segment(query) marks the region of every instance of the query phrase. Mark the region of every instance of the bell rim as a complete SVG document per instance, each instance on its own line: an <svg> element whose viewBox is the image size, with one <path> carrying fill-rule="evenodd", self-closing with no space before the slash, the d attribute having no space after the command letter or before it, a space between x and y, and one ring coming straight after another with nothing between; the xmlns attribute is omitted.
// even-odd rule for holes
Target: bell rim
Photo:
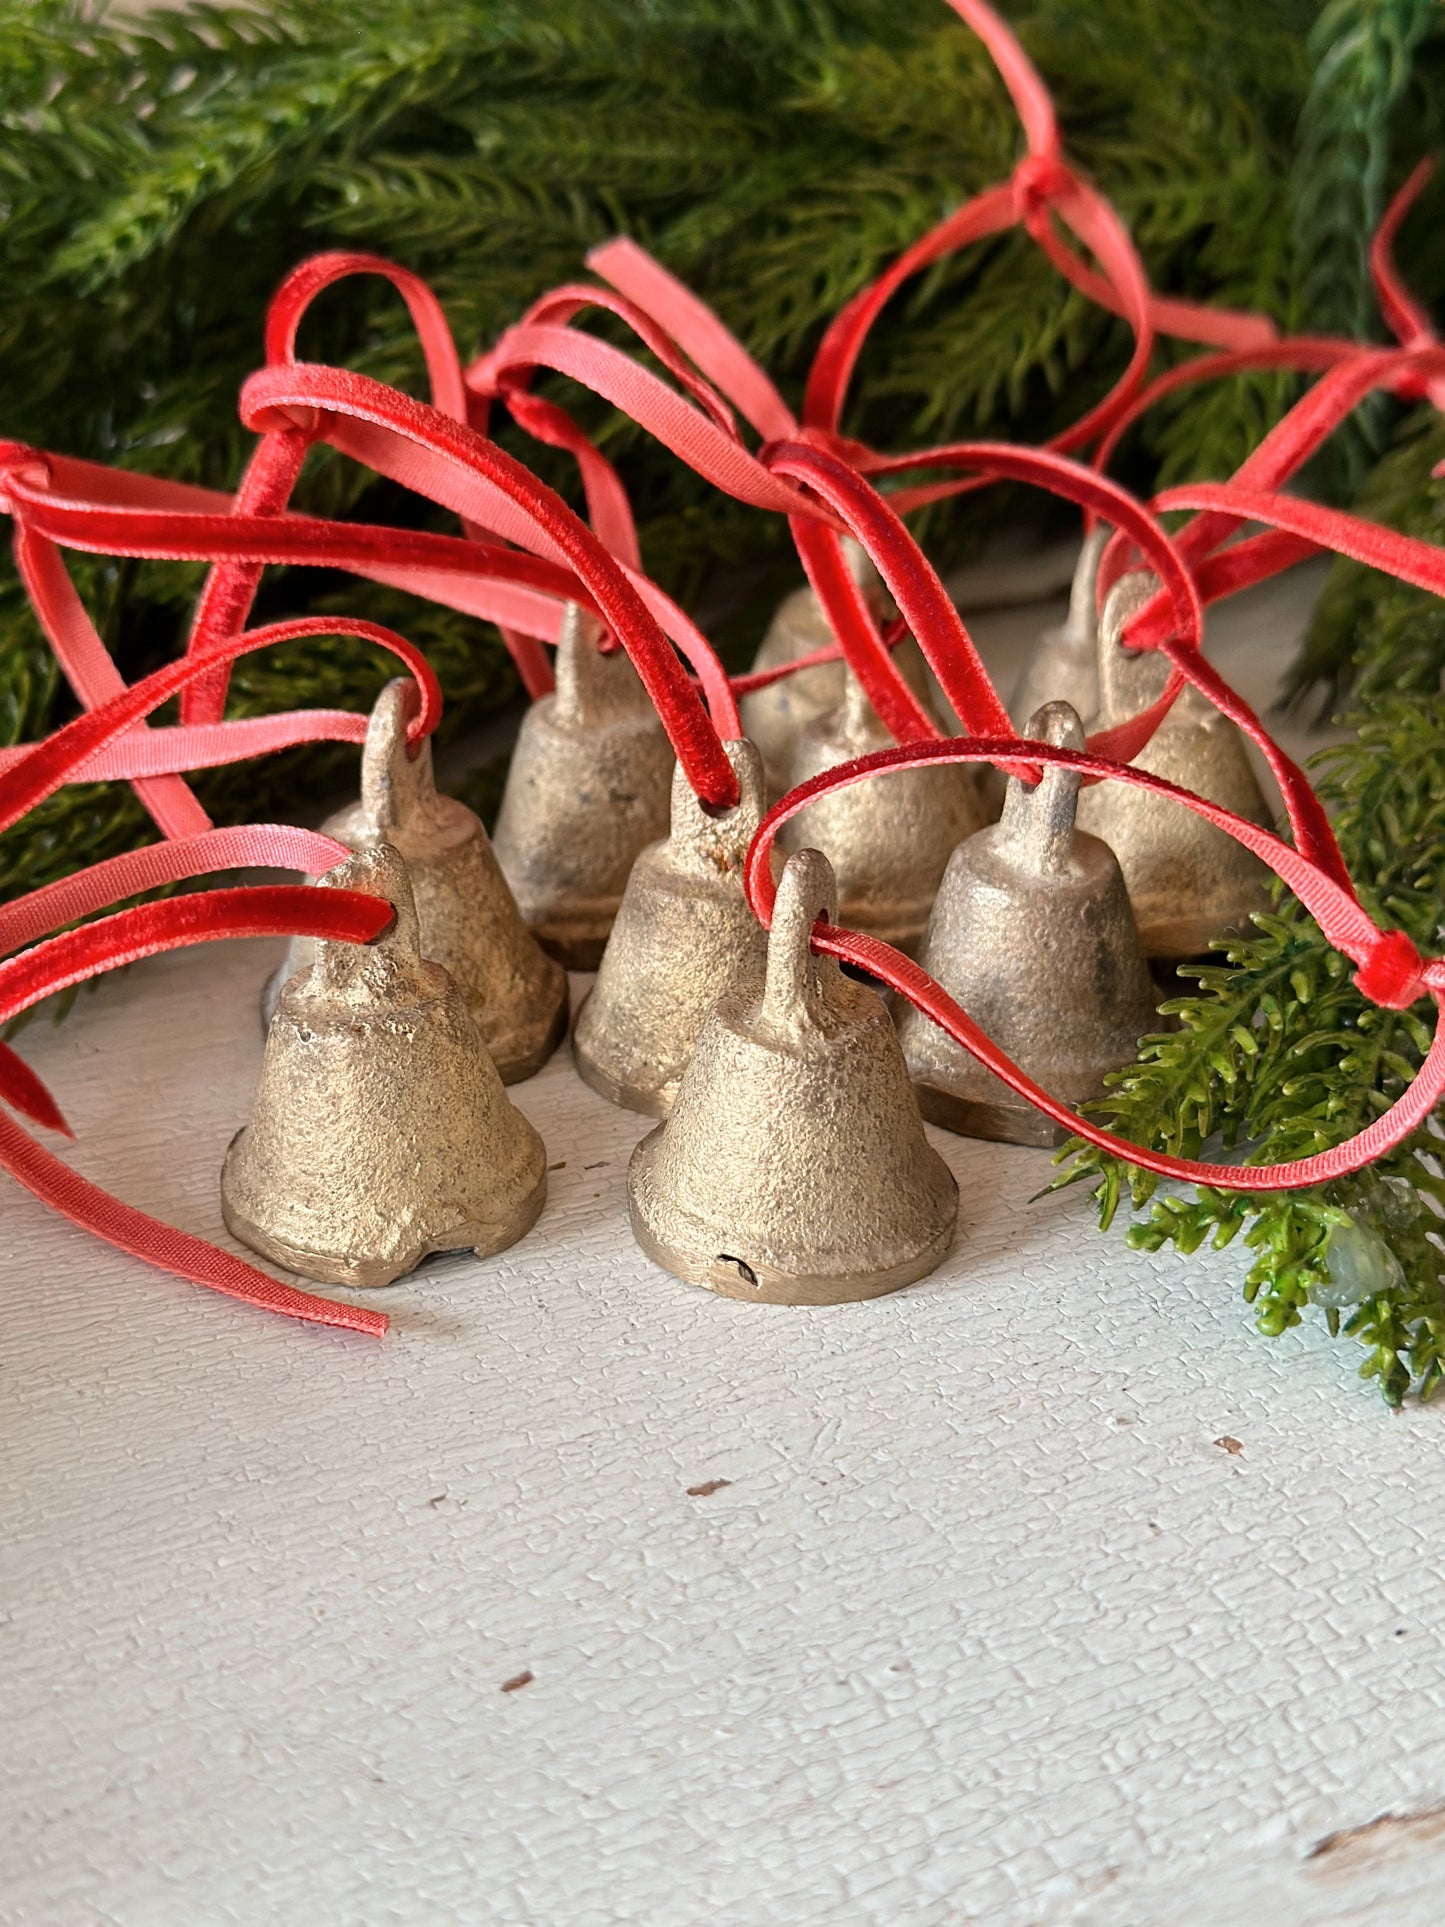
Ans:
<svg viewBox="0 0 1445 1927"><path fill-rule="evenodd" d="M473 1009L472 1015L504 1086L511 1086L527 1081L541 1071L565 1041L570 1023L570 997L565 968L556 965L560 984L555 994L555 1004L544 1030L534 1043L516 1047L514 1053L500 1056L489 1040L479 1013ZM530 1027L521 1035L536 1035L536 1025ZM556 964L556 960L549 957L547 962Z"/></svg>
<svg viewBox="0 0 1445 1927"><path fill-rule="evenodd" d="M1069 1141L1071 1133L1046 1114L1025 1103L1015 1106L996 1101L967 1097L924 1078L914 1078L914 1088L924 1122L971 1141L1004 1143L1032 1149L1057 1149ZM1090 1098L1098 1096L1104 1088L1102 1078L1096 1088L1087 1093ZM1088 1099L1066 1100L1081 1103Z"/></svg>
<svg viewBox="0 0 1445 1927"><path fill-rule="evenodd" d="M681 1080L681 1071L654 1086L633 1083L615 1078L585 1048L574 1029L572 1040L572 1055L577 1074L586 1085L614 1106L658 1120L664 1120L672 1114Z"/></svg>
<svg viewBox="0 0 1445 1927"><path fill-rule="evenodd" d="M382 1289L413 1273L428 1255L469 1250L478 1258L492 1257L518 1243L537 1223L547 1199L547 1175L543 1143L533 1130L542 1166L537 1179L500 1224L473 1219L407 1246L401 1255L374 1259L360 1259L299 1245L266 1230L249 1218L232 1196L229 1180L249 1127L243 1127L230 1142L221 1172L220 1198L223 1221L229 1233L248 1249L312 1283L354 1289Z"/></svg>
<svg viewBox="0 0 1445 1927"><path fill-rule="evenodd" d="M646 1257L672 1276L738 1302L817 1306L867 1301L905 1288L933 1273L950 1253L958 1233L958 1182L945 1160L927 1143L923 1146L935 1176L942 1175L948 1206L937 1226L904 1256L889 1265L820 1272L789 1271L784 1266L753 1263L748 1257L713 1248L729 1236L724 1230L687 1248L655 1230L647 1219L643 1195L664 1127L660 1125L637 1144L629 1163L627 1182L629 1220L635 1240ZM746 1267L755 1282L749 1283L741 1271L722 1270L723 1265ZM707 1228L690 1213L678 1212L678 1216Z"/></svg>

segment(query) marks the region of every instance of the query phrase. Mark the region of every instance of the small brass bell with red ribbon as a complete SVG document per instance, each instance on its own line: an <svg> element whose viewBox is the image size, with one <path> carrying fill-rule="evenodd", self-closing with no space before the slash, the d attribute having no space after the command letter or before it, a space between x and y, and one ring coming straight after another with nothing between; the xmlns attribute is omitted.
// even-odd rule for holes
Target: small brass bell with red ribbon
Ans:
<svg viewBox="0 0 1445 1927"><path fill-rule="evenodd" d="M1107 780L1085 790L1079 800L1078 823L1112 847L1126 879L1145 955L1172 963L1204 955L1212 939L1245 926L1251 912L1268 907L1268 869L1232 838L1179 803L1122 782ZM1163 777L1256 823L1268 824L1270 815L1238 727L1191 687L1186 687L1153 737L1133 761L1135 767ZM1158 578L1144 570L1121 577L1107 598L1099 630L1100 727L1113 727L1147 708L1162 694L1172 666L1159 651L1130 651L1120 642L1124 627L1159 587Z"/></svg>
<svg viewBox="0 0 1445 1927"><path fill-rule="evenodd" d="M415 683L403 677L386 685L373 708L362 757L360 801L327 820L322 831L353 850L389 845L405 859L415 901L423 956L445 968L457 983L505 1084L532 1076L553 1052L566 1029L568 989L565 970L543 952L523 921L479 819L459 801L437 793L429 739L410 749L405 730L420 698ZM281 972L268 988L268 1020L285 979L311 963L315 949L311 939L296 939Z"/></svg>
<svg viewBox="0 0 1445 1927"><path fill-rule="evenodd" d="M911 952L921 938L942 874L957 843L988 820L973 769L959 764L942 765L894 772L832 792L805 806L782 827L786 848L815 847L826 853L836 878L841 922ZM802 730L793 761L790 788L848 761L894 746L894 739L875 711L852 669L847 669L840 706ZM915 690L926 707L930 706L919 674Z"/></svg>
<svg viewBox="0 0 1445 1927"><path fill-rule="evenodd" d="M1066 701L1083 719L1095 715L1099 698L1096 590L1100 559L1112 532L1101 524L1085 537L1074 572L1068 610L1063 622L1043 630L1027 658L1008 709L1015 726L1023 731L1026 721L1047 702Z"/></svg>
<svg viewBox="0 0 1445 1927"><path fill-rule="evenodd" d="M456 983L441 966L421 959L416 911L403 859L385 845L351 856L316 885L352 889L389 899L396 911L395 923L370 945L318 941L312 966L284 984L270 1029L251 1118L229 1147L221 1178L222 1215L235 1238L274 1262L320 1283L380 1287L413 1269L428 1253L470 1247L483 1257L515 1243L535 1222L546 1196L546 1155L540 1136L510 1102Z"/></svg>
<svg viewBox="0 0 1445 1927"><path fill-rule="evenodd" d="M1156 998L1119 866L1106 844L1074 827L1080 776L1075 772L1047 766L1033 789L1010 776L1001 821L976 833L957 848L942 881L918 961L1029 1077L1072 1108L1098 1095L1107 1073L1134 1059L1138 1039L1152 1024ZM899 999L897 1014L900 1038L925 1118L967 1136L1027 1144L1059 1142L1053 1121L1012 1090L917 1009ZM1073 708L1051 702L1029 720L1023 734L1060 747L1082 750L1085 733Z"/></svg>
<svg viewBox="0 0 1445 1927"><path fill-rule="evenodd" d="M761 759L751 742L739 741L723 745L739 781L740 800L732 810L710 815L695 795L680 766L673 776L671 835L643 851L634 865L593 988L576 1015L573 1055L582 1078L611 1101L652 1116L668 1116L706 1016L718 997L734 986L761 983L767 939L747 900L743 880L747 851L765 810Z"/></svg>
<svg viewBox="0 0 1445 1927"><path fill-rule="evenodd" d="M505 788L494 840L496 854L525 921L546 949L570 969L597 968L633 862L645 845L666 834L674 753L644 686L623 649L605 655L598 646L603 630L595 618L569 605L555 656L556 691L534 703L524 717Z"/></svg>
<svg viewBox="0 0 1445 1927"><path fill-rule="evenodd" d="M791 768L801 731L835 709L843 696L844 664L841 658L794 673L741 698L739 709L744 734L761 752L770 800L776 800L789 786ZM809 585L790 593L778 607L754 659L754 672L777 667L834 644L835 636L818 595ZM865 588L880 620L889 605L879 573L860 544L847 537L843 550L856 580Z"/></svg>
<svg viewBox="0 0 1445 1927"><path fill-rule="evenodd" d="M683 1079L672 1115L637 1146L629 1171L630 1214L635 1235L646 1254L678 1277L748 1302L824 1304L874 1297L899 1288L933 1271L950 1248L956 1219L957 1188L949 1169L927 1142L894 1027L879 996L843 975L835 959L811 952L811 935L818 917L836 918L837 898L829 864L817 851L802 851L790 858L779 884L763 984L730 989L714 1006Z"/></svg>

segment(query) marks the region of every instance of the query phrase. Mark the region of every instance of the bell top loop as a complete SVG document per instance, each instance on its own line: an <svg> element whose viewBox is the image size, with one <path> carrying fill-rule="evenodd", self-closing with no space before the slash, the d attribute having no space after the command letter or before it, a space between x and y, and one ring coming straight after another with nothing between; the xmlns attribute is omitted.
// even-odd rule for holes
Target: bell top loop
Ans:
<svg viewBox="0 0 1445 1927"><path fill-rule="evenodd" d="M849 665L845 673L841 722L843 736L850 741L870 742L876 737L886 744L893 740L878 716L865 690L861 680Z"/></svg>
<svg viewBox="0 0 1445 1927"><path fill-rule="evenodd" d="M1097 583L1100 561L1113 532L1106 524L1099 523L1085 538L1081 547L1071 585L1068 612L1063 626L1068 642L1085 643L1094 638L1098 621L1097 598Z"/></svg>
<svg viewBox="0 0 1445 1927"><path fill-rule="evenodd" d="M888 595L881 576L868 552L854 535L843 535L841 545L844 558L854 582L867 592L877 614L882 615L888 604Z"/></svg>
<svg viewBox="0 0 1445 1927"><path fill-rule="evenodd" d="M441 826L440 800L435 784L430 737L422 740L413 752L407 740L407 726L420 708L420 692L413 678L404 677L391 680L382 690L371 713L361 759L361 805L376 833L438 830Z"/></svg>
<svg viewBox="0 0 1445 1927"><path fill-rule="evenodd" d="M803 849L789 857L778 885L767 951L765 986L757 1023L758 1031L780 1040L831 1029L833 993L843 982L837 960L813 952L810 941L817 921L836 921L838 897L834 872L827 858L815 849Z"/></svg>
<svg viewBox="0 0 1445 1927"><path fill-rule="evenodd" d="M1148 706L1162 694L1173 666L1160 650L1130 650L1121 640L1125 627L1161 587L1158 576L1147 570L1135 570L1121 577L1108 594L1099 622L1098 635L1100 698L1100 719L1110 723L1122 719Z"/></svg>
<svg viewBox="0 0 1445 1927"><path fill-rule="evenodd" d="M668 857L675 867L711 878L743 870L748 849L767 809L766 788L761 755L748 739L724 741L723 748L738 778L740 801L731 809L712 814L694 792L680 764L675 768L672 781L670 830L667 842Z"/></svg>
<svg viewBox="0 0 1445 1927"><path fill-rule="evenodd" d="M318 939L308 986L314 993L369 1000L380 989L404 993L409 988L425 994L427 965L422 960L418 920L411 883L403 858L391 846L383 844L356 852L317 880L317 888L348 888L389 901L395 910L394 922L366 946Z"/></svg>
<svg viewBox="0 0 1445 1927"><path fill-rule="evenodd" d="M1057 875L1069 869L1073 850L1080 780L1080 772L1049 764L1036 785L1029 787L1019 777L1009 777L996 847L1039 876ZM1054 701L1044 705L1029 718L1023 733L1031 739L1069 750L1084 750L1085 733L1077 711L1068 702Z"/></svg>
<svg viewBox="0 0 1445 1927"><path fill-rule="evenodd" d="M599 647L605 628L598 618L572 603L565 609L555 657L555 695L552 720L570 728L592 728L651 714L651 702L625 650L604 654Z"/></svg>
<svg viewBox="0 0 1445 1927"><path fill-rule="evenodd" d="M1062 699L1070 702L1081 717L1092 717L1100 706L1100 694L1097 589L1099 566L1112 531L1101 523L1084 539L1075 566L1065 620L1042 631L1024 664L1012 694L1008 713L1022 731L1026 721L1045 702Z"/></svg>
<svg viewBox="0 0 1445 1927"><path fill-rule="evenodd" d="M803 733L793 776L799 782L799 768L811 775L820 755L831 759L818 767L829 767L881 748L892 747L895 739L878 714L862 682L851 664L844 662L841 703L833 713L820 719ZM928 684L926 661L916 643L907 638L894 652L894 664L925 710L936 719L938 711Z"/></svg>

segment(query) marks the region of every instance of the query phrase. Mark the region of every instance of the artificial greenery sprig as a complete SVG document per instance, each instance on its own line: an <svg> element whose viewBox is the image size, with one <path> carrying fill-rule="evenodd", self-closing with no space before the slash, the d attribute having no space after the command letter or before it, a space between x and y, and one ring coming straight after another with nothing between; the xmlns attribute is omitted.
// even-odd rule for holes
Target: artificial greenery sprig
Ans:
<svg viewBox="0 0 1445 1927"><path fill-rule="evenodd" d="M1135 1142L1189 1156L1240 1151L1244 1163L1280 1162L1325 1150L1364 1128L1411 1080L1429 1046L1428 1002L1404 1013L1379 1009L1354 988L1350 961L1332 949L1295 899L1281 894L1272 913L1255 916L1256 935L1219 945L1221 962L1184 971L1199 987L1161 1007L1180 1027L1146 1040L1139 1063L1111 1077L1109 1093L1094 1108L1110 1127ZM1377 1378L1386 1400L1397 1405L1413 1383L1427 1397L1445 1374L1445 1295L1439 1227L1445 1218L1444 1142L1427 1126L1365 1173L1307 1191L1259 1197L1198 1187L1193 1196L1162 1188L1153 1176L1088 1147L1071 1146L1060 1184L1092 1179L1105 1228L1123 1203L1134 1218L1127 1239L1136 1249L1194 1251L1207 1238L1222 1246L1240 1235L1255 1255L1243 1285L1262 1332L1277 1336L1317 1305L1332 1331L1344 1330L1368 1349L1361 1373ZM1319 756L1321 795L1333 806L1341 848L1370 914L1438 954L1445 892L1445 698L1392 700L1356 721L1356 738ZM1368 1286L1356 1303L1346 1301L1362 1273Z"/></svg>
<svg viewBox="0 0 1445 1927"><path fill-rule="evenodd" d="M262 11L203 8L114 22L78 0L0 0L0 180L6 272L0 279L0 434L228 488L245 459L235 394L258 358L266 297L296 260L325 245L362 246L417 268L439 291L464 353L481 350L541 291L576 275L589 245L631 231L711 301L794 398L823 326L847 297L951 206L1008 170L1019 152L1018 124L984 49L937 0L393 0L371 11L333 0L282 0ZM1071 151L1117 201L1160 287L1302 320L1289 176L1309 84L1310 0L1218 0L1206 16L1163 0L1022 0L1008 13L1056 93ZM1066 288L1024 236L1013 235L940 265L895 302L869 343L848 428L891 449L974 430L1039 439L1076 417L1124 366L1128 330ZM786 530L708 490L663 451L559 385L620 464L637 505L647 566L745 659L788 572ZM1135 481L1228 473L1293 391L1272 375L1186 392L1148 421L1125 455ZM128 680L178 650L197 585L194 569L80 560L76 575ZM6 837L0 887L11 893L150 834L145 819L125 801L72 787ZM421 366L406 313L389 288L362 278L330 292L304 326L302 352L416 388ZM69 699L12 576L0 576L0 726L7 742L37 738L68 713ZM430 514L350 464L313 454L297 506L382 520ZM473 722L506 686L498 639L480 624L457 624L462 679L442 674L454 721ZM265 613L306 614L342 591L359 617L381 613L364 585L296 571L269 575ZM292 657L296 678L269 677L278 703L367 701L376 684ZM257 770L209 777L205 798L223 820L253 814ZM281 772L300 803L334 782L334 760L323 751L286 759ZM921 533L940 556L964 538L977 507L932 512ZM568 462L517 436L512 444L558 486L574 490ZM1023 513L1026 498L997 495L998 513Z"/></svg>

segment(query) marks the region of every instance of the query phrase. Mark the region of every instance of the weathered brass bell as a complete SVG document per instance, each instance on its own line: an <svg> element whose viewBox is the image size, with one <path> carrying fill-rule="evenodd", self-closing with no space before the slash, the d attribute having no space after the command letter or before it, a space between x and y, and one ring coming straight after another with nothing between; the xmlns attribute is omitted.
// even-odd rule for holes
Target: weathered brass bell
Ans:
<svg viewBox="0 0 1445 1927"><path fill-rule="evenodd" d="M568 990L565 970L544 953L522 919L479 818L460 802L436 792L429 740L410 753L405 730L419 700L415 683L403 677L385 686L372 712L362 757L361 800L327 820L322 830L353 850L389 845L405 859L415 901L423 956L445 968L457 983L505 1084L532 1076L553 1052L566 1030ZM262 1006L269 1023L282 983L313 960L312 940L296 939Z"/></svg>
<svg viewBox="0 0 1445 1927"><path fill-rule="evenodd" d="M222 1215L233 1236L265 1257L318 1283L382 1286L414 1268L427 1253L470 1247L483 1257L511 1245L534 1224L546 1196L546 1154L539 1135L509 1101L460 991L443 967L421 959L415 908L403 858L385 844L350 857L316 886L353 888L392 902L395 924L368 946L319 941L312 966L284 985L268 1037L251 1118L229 1147L221 1178Z"/></svg>
<svg viewBox="0 0 1445 1927"><path fill-rule="evenodd" d="M570 969L596 969L636 855L667 830L674 753L639 676L623 650L604 655L597 645L602 632L597 620L574 606L568 609L556 654L556 691L534 703L524 717L507 780L494 839L496 854L524 919L547 950Z"/></svg>
<svg viewBox="0 0 1445 1927"><path fill-rule="evenodd" d="M1079 774L1049 767L1033 789L1010 777L1001 821L972 835L956 849L939 890L918 961L1028 1076L1073 1108L1099 1094L1106 1073L1134 1059L1138 1037L1152 1025L1156 998L1118 863L1106 844L1074 827ZM899 1000L895 1018L924 1118L965 1135L1028 1144L1060 1142L1053 1121L1026 1102L913 1006ZM1085 734L1074 709L1062 702L1048 704L1027 721L1025 735L1063 747L1082 748Z"/></svg>
<svg viewBox="0 0 1445 1927"><path fill-rule="evenodd" d="M1096 589L1100 559L1112 531L1101 524L1084 538L1074 573L1067 615L1062 623L1043 629L1027 659L1010 702L1009 715L1021 731L1029 718L1047 702L1065 701L1083 718L1093 717L1099 701Z"/></svg>
<svg viewBox="0 0 1445 1927"><path fill-rule="evenodd" d="M1225 930L1243 928L1251 911L1268 907L1266 867L1226 834L1178 803L1112 780L1089 788L1079 797L1078 824L1106 841L1116 854L1129 890L1144 952L1150 958L1173 962L1199 957ZM1193 688L1185 688L1154 737L1134 760L1135 767L1160 775L1256 823L1268 824L1270 815L1238 728ZM1168 660L1157 651L1129 651L1119 642L1124 626L1159 586L1156 576L1137 570L1116 583L1105 604L1099 629L1100 727L1114 726L1146 708L1161 695L1171 669Z"/></svg>
<svg viewBox="0 0 1445 1927"><path fill-rule="evenodd" d="M783 827L782 840L787 848L815 847L827 854L837 881L842 922L911 952L921 938L942 874L957 843L988 820L973 769L952 764L885 774L835 792L807 805ZM843 763L894 745L894 738L873 709L855 673L846 670L842 703L801 731L790 775L790 788ZM920 683L915 690L927 707L929 701Z"/></svg>
<svg viewBox="0 0 1445 1927"><path fill-rule="evenodd" d="M646 1254L677 1276L729 1297L756 1302L822 1305L872 1297L900 1288L934 1270L949 1249L956 1219L957 1187L947 1166L928 1144L895 1032L881 998L809 948L817 917L836 917L836 888L827 860L814 850L792 856L779 885L763 984L724 992L705 1024L670 1118L637 1146L629 1171L630 1214L635 1235Z"/></svg>
<svg viewBox="0 0 1445 1927"><path fill-rule="evenodd" d="M769 798L775 801L789 786L790 772L799 736L806 726L835 710L843 694L844 664L841 658L795 673L742 698L738 708L745 737L757 745L763 760ZM810 585L789 594L777 608L752 665L755 671L777 667L832 644L835 638L821 602ZM866 589L880 619L889 605L880 576L860 544L848 537L843 549L856 580Z"/></svg>
<svg viewBox="0 0 1445 1927"><path fill-rule="evenodd" d="M660 1118L669 1114L704 1021L717 997L735 985L761 983L768 941L748 902L743 883L745 856L765 810L761 759L751 742L739 741L723 745L739 779L740 801L732 810L713 816L699 802L680 767L674 774L670 837L646 848L635 862L593 988L578 1012L572 1041L575 1060L583 1079L612 1102Z"/></svg>

